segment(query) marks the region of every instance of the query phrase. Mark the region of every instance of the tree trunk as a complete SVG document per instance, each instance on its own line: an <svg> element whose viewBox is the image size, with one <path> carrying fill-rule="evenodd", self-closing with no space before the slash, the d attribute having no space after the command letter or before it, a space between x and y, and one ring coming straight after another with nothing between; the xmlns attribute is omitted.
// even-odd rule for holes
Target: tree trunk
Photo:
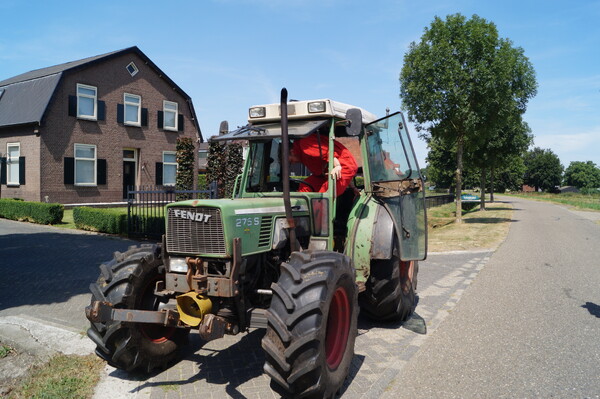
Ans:
<svg viewBox="0 0 600 399"><path fill-rule="evenodd" d="M485 204L486 184L486 170L485 168L481 168L480 185L480 195L481 193L480 200L480 211L485 211Z"/></svg>
<svg viewBox="0 0 600 399"><path fill-rule="evenodd" d="M459 133L457 140L457 158L456 181L456 218L455 222L459 224L462 223L462 203L461 199L462 187L462 174L463 162L464 138L463 133Z"/></svg>
<svg viewBox="0 0 600 399"><path fill-rule="evenodd" d="M493 203L494 201L494 176L495 168L493 167L491 168L490 181L490 202Z"/></svg>

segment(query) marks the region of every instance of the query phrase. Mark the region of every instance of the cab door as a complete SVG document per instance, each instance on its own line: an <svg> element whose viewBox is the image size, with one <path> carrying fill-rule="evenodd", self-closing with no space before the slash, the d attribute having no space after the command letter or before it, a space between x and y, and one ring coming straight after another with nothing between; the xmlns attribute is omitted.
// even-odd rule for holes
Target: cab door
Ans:
<svg viewBox="0 0 600 399"><path fill-rule="evenodd" d="M368 171L365 182L371 189L372 194L388 212L392 218L400 246L400 258L404 261L425 259L427 252L427 229L424 186L423 181L402 113L397 112L369 124L365 128Z"/></svg>

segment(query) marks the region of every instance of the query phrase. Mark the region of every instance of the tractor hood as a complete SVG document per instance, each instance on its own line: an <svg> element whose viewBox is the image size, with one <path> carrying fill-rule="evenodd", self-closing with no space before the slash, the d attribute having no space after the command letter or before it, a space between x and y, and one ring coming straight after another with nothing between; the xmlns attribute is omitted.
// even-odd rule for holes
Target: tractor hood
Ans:
<svg viewBox="0 0 600 399"><path fill-rule="evenodd" d="M285 219L285 211L282 198L249 198L206 200L191 200L167 204L166 237L167 250L169 253L190 256L232 257L232 246L233 238L240 237L242 242L242 255L263 252L272 246L273 230L277 220L281 218ZM294 217L307 216L309 211L306 199L302 198L292 198L291 203Z"/></svg>

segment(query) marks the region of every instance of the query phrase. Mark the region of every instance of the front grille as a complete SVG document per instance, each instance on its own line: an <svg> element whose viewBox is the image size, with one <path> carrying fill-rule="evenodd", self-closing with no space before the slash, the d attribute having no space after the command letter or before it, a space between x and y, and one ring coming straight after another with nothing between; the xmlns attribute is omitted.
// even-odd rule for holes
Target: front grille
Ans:
<svg viewBox="0 0 600 399"><path fill-rule="evenodd" d="M261 222L259 238L258 247L269 246L271 239L271 233L273 216L263 216Z"/></svg>
<svg viewBox="0 0 600 399"><path fill-rule="evenodd" d="M194 255L203 254L209 254L222 255L226 254L226 249L222 221L219 208L199 207L171 207L168 211L167 240L167 251L173 253Z"/></svg>

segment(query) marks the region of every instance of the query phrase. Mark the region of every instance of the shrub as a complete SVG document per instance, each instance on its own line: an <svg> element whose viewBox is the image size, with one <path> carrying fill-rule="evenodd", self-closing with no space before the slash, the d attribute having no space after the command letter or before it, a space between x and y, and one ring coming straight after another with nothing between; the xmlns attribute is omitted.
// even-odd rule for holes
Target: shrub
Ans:
<svg viewBox="0 0 600 399"><path fill-rule="evenodd" d="M33 202L11 199L0 199L0 217L14 220L29 221L41 224L56 224L61 222L64 214L64 208L62 204L51 203Z"/></svg>
<svg viewBox="0 0 600 399"><path fill-rule="evenodd" d="M79 229L101 232L112 234L123 234L127 232L127 213L126 209L109 209L85 207L77 207L73 209L73 217L75 225Z"/></svg>

